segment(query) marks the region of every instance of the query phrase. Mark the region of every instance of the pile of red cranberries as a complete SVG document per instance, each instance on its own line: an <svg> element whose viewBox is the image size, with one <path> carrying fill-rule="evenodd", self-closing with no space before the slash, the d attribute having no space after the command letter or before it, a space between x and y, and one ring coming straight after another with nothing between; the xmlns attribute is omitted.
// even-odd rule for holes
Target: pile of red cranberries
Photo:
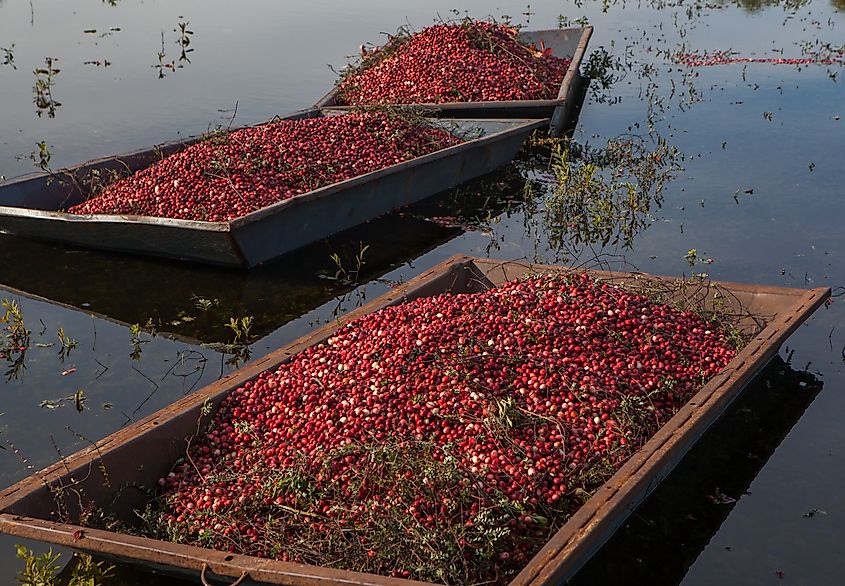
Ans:
<svg viewBox="0 0 845 586"><path fill-rule="evenodd" d="M447 583L504 582L514 575L564 521L709 379L729 363L736 353L725 333L698 317L580 274L511 281L482 293L441 295L416 299L365 315L341 327L333 336L228 394L209 425L160 484L159 509L153 513L159 533L181 541L246 554Z"/></svg>
<svg viewBox="0 0 845 586"><path fill-rule="evenodd" d="M385 49L379 50L364 59L360 66L345 76L338 85L338 102L345 105L434 103L453 102L552 99L556 97L571 60L555 57L547 51L521 44L516 30L503 24L468 20L457 24L440 24L426 28L402 41L395 38Z"/></svg>
<svg viewBox="0 0 845 586"><path fill-rule="evenodd" d="M296 120L286 120L214 135L106 187L102 193L68 210L72 214L125 214L207 221L227 221L312 190L406 161L460 143L460 139L443 130L415 123L385 112L364 112Z"/></svg>

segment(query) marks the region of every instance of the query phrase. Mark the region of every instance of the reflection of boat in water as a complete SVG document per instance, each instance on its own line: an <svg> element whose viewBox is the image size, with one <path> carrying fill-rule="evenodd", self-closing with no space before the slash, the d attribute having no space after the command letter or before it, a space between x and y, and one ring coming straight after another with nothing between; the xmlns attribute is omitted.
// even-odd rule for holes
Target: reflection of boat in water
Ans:
<svg viewBox="0 0 845 586"><path fill-rule="evenodd" d="M734 501L746 493L760 471L821 390L824 383L808 372L794 370L777 356L723 417L706 434L655 492L630 516L628 520L571 582L573 586L592 584L678 584L714 536L732 510Z"/></svg>
<svg viewBox="0 0 845 586"><path fill-rule="evenodd" d="M146 324L150 319L157 330L194 343L224 343L231 340L232 332L222 325L234 316L253 316L251 334L261 337L336 297L348 293L361 283L376 279L448 241L506 209L515 193L520 195L524 181L515 165L508 166L456 189L449 190L395 214L386 215L295 252L279 260L248 271L241 271L94 251L67 249L57 244L0 236L0 263L4 267L0 282L9 289L127 324ZM359 274L334 279L340 268L331 257L334 253L348 274L354 268L362 245L368 245ZM427 217L449 217L455 220L450 224L427 221Z"/></svg>

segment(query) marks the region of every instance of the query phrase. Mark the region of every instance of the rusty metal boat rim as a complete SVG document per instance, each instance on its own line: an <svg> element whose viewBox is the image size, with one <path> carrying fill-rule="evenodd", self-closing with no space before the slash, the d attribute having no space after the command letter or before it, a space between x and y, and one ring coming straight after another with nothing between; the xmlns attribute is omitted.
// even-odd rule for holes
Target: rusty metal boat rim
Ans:
<svg viewBox="0 0 845 586"><path fill-rule="evenodd" d="M129 427L29 477L0 493L0 532L55 543L159 570L196 576L205 569L217 575L239 580L246 571L250 583L301 585L355 584L381 586L423 583L408 580L257 558L78 526L50 519L52 502L48 486L75 477L95 476L98 466L120 461L123 475L137 482L142 472L153 480L174 461L139 466L137 451L147 439L146 451L167 459L167 450L184 449L184 434L173 429L195 430L203 405L216 405L226 394L266 370L276 367L298 352L329 337L342 323L333 323L320 328ZM634 273L587 271L592 275L636 290L655 282L683 289L689 284L708 298L721 291L720 300L743 310L744 327L754 335L724 371L714 377L636 452L564 525L509 584L518 586L559 584L571 577L671 470L677 462L777 352L789 335L831 296L828 288L807 290L768 286L691 280ZM445 292L480 290L528 274L583 272L583 269L455 256L345 316L344 322L375 310L413 298ZM89 483L93 490L106 490L93 479ZM113 483L118 484L120 474L112 474Z"/></svg>

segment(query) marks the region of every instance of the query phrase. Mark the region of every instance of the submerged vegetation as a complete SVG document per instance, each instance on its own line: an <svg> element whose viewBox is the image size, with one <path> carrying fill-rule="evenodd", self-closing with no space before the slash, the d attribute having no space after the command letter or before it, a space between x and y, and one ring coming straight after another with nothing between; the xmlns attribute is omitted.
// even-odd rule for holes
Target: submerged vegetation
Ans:
<svg viewBox="0 0 845 586"><path fill-rule="evenodd" d="M636 236L654 220L652 214L662 206L664 187L681 170L682 154L658 135L647 137L627 136L609 140L603 148L596 149L570 142L556 143L552 149L550 167L554 180L545 207L545 222L552 246L572 253L581 246L617 246L630 249Z"/></svg>
<svg viewBox="0 0 845 586"><path fill-rule="evenodd" d="M51 57L45 57L45 67L39 67L34 70L35 82L33 89L34 96L33 100L36 106L36 114L40 117L46 114L48 118L54 118L58 109L62 104L55 99L53 95L53 89L55 81L61 70L56 67L58 59Z"/></svg>
<svg viewBox="0 0 845 586"><path fill-rule="evenodd" d="M74 553L69 563L70 573L62 572L61 554L55 553L51 549L44 553L39 555L21 545L16 545L16 556L22 561L23 568L16 577L17 582L23 586L104 586L107 580L114 575L114 566L102 561L95 561L90 554Z"/></svg>
<svg viewBox="0 0 845 586"><path fill-rule="evenodd" d="M0 327L2 327L2 335L0 339L0 359L9 364L5 374L7 381L18 377L25 364L26 353L30 344L31 331L26 327L22 310L18 301L12 299L2 298L2 306L3 314L0 318Z"/></svg>

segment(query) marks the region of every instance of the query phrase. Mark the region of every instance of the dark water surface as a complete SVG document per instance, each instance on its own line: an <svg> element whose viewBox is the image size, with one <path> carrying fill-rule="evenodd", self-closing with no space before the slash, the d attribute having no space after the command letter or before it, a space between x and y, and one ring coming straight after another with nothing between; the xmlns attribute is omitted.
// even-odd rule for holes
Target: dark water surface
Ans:
<svg viewBox="0 0 845 586"><path fill-rule="evenodd" d="M841 1L726 3L521 3L272 2L168 1L0 1L0 48L11 49L12 65L0 49L0 174L8 178L33 171L39 141L45 141L53 168L206 131L232 119L243 125L308 106L328 89L339 69L363 41L378 42L407 20L418 29L454 9L477 17L510 15L530 28L555 28L561 13L573 20L585 16L597 28L589 49L605 48L618 62L610 88L593 82L574 138L597 149L619 135L641 135L648 146L660 138L684 154L681 170L631 230L631 246L580 241L578 225L561 234L548 223L542 190L529 202L524 195L525 178L544 174L527 152L515 164L474 183L247 273L75 250L0 236L0 297L19 300L32 342L18 371L0 378L0 486L5 486L211 382L242 363L244 349L220 346L232 340L229 317L252 316L250 355L256 358L456 253L547 262L609 263L659 274L707 273L715 279L797 286L845 287L845 188L845 66L742 64L690 69L673 61L676 52L733 50L741 57L804 57L828 44L840 50L845 42L845 8ZM837 299L800 329L741 401L574 581L578 584L839 584L845 574L845 397L842 392L845 313ZM35 102L36 69L49 57L54 58L52 101ZM17 569L12 538L0 537L0 582L12 583ZM188 59L180 62L179 23L191 30ZM59 328L78 343L65 357L60 356ZM149 579L124 570L120 582L149 583ZM349 278L337 280L333 254L337 252ZM360 272L353 275L356 253L368 245ZM129 324L149 324L157 331L133 334ZM0 362L0 375L15 365ZM82 389L84 405L72 399Z"/></svg>

